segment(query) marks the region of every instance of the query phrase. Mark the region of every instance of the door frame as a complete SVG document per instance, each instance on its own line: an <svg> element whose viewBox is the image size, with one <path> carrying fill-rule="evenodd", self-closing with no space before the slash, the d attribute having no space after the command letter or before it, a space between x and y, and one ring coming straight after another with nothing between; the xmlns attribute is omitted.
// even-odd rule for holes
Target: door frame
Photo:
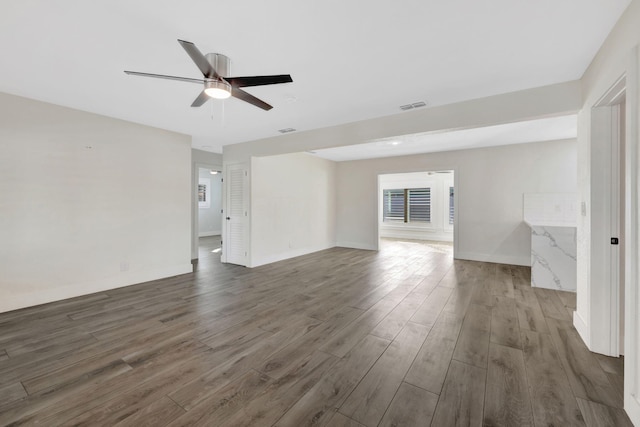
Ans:
<svg viewBox="0 0 640 427"><path fill-rule="evenodd" d="M634 424L640 422L640 314L639 268L638 264L640 252L639 219L640 221L639 206L640 197L637 192L640 190L638 169L640 165L640 151L638 146L640 142L640 48L636 45L631 52L627 73L626 131L625 162L626 171L625 178L626 187L625 226L625 237L628 242L625 253L625 334L624 341L625 357L624 380L624 407Z"/></svg>
<svg viewBox="0 0 640 427"><path fill-rule="evenodd" d="M591 337L590 342L595 346L592 350L618 358L621 349L620 334L620 292L625 283L621 283L619 274L621 265L627 265L631 260L620 258L620 248L631 242L627 235L620 235L621 227L620 219L623 213L627 224L628 209L620 210L621 193L620 167L622 160L620 154L622 132L621 128L619 102L626 95L626 75L621 75L591 108L591 138L597 141L598 151L592 152L598 167L592 162L591 238L592 246L591 280L604 284L599 291L592 287L598 295L591 293L591 322L606 322L598 337ZM628 183L629 165L625 165L625 182ZM610 243L612 237L619 237L619 244L615 245ZM591 330L598 325L591 324Z"/></svg>

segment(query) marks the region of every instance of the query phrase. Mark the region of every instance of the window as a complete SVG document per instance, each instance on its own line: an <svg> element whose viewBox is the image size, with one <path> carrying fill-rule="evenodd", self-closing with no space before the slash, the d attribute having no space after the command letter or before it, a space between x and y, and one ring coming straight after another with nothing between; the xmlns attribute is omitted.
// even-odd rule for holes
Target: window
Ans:
<svg viewBox="0 0 640 427"><path fill-rule="evenodd" d="M383 190L383 221L405 221L405 198L404 189Z"/></svg>
<svg viewBox="0 0 640 427"><path fill-rule="evenodd" d="M449 224L453 225L454 221L454 187L450 186L452 187L449 187Z"/></svg>
<svg viewBox="0 0 640 427"><path fill-rule="evenodd" d="M383 190L383 221L387 222L391 221L404 222L431 222L431 188L414 188L412 189L389 189Z"/></svg>
<svg viewBox="0 0 640 427"><path fill-rule="evenodd" d="M422 188L420 189L410 189L406 190L408 195L409 204L408 205L408 214L409 222L431 222L431 199L430 188Z"/></svg>

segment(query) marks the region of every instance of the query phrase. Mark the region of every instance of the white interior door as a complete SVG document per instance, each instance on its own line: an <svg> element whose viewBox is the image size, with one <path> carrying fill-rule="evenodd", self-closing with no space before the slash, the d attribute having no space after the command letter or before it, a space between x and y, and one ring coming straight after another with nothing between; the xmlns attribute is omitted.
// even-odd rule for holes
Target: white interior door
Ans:
<svg viewBox="0 0 640 427"><path fill-rule="evenodd" d="M226 210L223 214L223 221L225 228L225 236L223 240L223 253L225 262L246 266L247 262L247 248L246 241L248 213L248 170L245 164L236 164L227 166L225 179L226 183Z"/></svg>

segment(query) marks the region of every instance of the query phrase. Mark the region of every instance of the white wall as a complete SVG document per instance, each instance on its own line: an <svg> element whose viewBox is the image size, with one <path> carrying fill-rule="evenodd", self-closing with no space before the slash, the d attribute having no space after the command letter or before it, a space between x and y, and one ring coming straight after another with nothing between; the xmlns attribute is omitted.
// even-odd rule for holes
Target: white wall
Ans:
<svg viewBox="0 0 640 427"><path fill-rule="evenodd" d="M211 175L211 169L199 168L199 179L208 180L209 184L208 189L209 207L198 207L198 233L199 237L221 235L221 224L222 218L221 214L222 204L222 176L221 169L217 169L220 173Z"/></svg>
<svg viewBox="0 0 640 427"><path fill-rule="evenodd" d="M538 192L576 192L576 140L564 140L408 156L345 162L338 163L337 212L337 246L376 249L378 244L377 223L377 178L379 174L410 172L430 170L454 170L457 196L456 216L457 258L523 265L530 265L530 230L523 220L523 193Z"/></svg>
<svg viewBox="0 0 640 427"><path fill-rule="evenodd" d="M0 262L0 312L81 295L169 276L191 272L190 256L190 138L183 135L5 94L0 94Z"/></svg>
<svg viewBox="0 0 640 427"><path fill-rule="evenodd" d="M309 253L335 246L335 213L336 163L304 153L298 153L268 157L251 158L251 242L249 267L253 267Z"/></svg>
<svg viewBox="0 0 640 427"><path fill-rule="evenodd" d="M609 241L596 239L598 230L607 230L610 224L602 222L606 217L598 205L606 196L607 189L599 185L600 175L607 166L600 163L600 155L607 150L605 139L597 139L592 135L594 121L592 115L592 109L601 97L622 75L626 74L627 124L626 131L628 202L627 211L626 234L623 239L627 256L625 276L627 277L625 297L625 408L635 425L640 425L640 333L640 300L638 288L638 244L638 229L640 225L638 214L638 170L640 163L638 156L638 136L640 132L640 80L638 50L640 39L640 2L633 0L610 34L582 78L583 106L578 118L578 198L587 205L587 215L578 217L578 269L577 310L574 316L574 324L591 350L609 354L611 338L615 331L610 302L617 297L612 295L610 282L601 276L603 262L599 255L605 253Z"/></svg>
<svg viewBox="0 0 640 427"><path fill-rule="evenodd" d="M378 197L378 224L380 237L441 241L453 242L453 224L449 224L449 188L454 186L454 175L452 171L448 173L430 171L432 172L421 172L397 174L384 174L379 176ZM412 222L407 223L392 221L383 222L383 189L410 189L412 188L430 188L431 206L431 219L430 223Z"/></svg>

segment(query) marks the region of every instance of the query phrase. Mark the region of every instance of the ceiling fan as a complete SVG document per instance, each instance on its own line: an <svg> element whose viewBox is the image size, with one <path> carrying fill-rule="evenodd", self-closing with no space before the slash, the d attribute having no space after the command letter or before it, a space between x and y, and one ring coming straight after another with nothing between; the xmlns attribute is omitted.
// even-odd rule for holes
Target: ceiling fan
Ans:
<svg viewBox="0 0 640 427"><path fill-rule="evenodd" d="M265 110L269 110L274 107L241 89L245 87L289 83L293 81L290 74L262 76L230 77L228 75L230 68L230 59L224 55L215 53L209 53L204 56L193 43L182 40L178 41L203 74L204 78L200 79L129 71L123 71L129 75L134 75L204 84L204 89L191 105L193 107L200 107L210 98L225 99L231 96L249 103Z"/></svg>

